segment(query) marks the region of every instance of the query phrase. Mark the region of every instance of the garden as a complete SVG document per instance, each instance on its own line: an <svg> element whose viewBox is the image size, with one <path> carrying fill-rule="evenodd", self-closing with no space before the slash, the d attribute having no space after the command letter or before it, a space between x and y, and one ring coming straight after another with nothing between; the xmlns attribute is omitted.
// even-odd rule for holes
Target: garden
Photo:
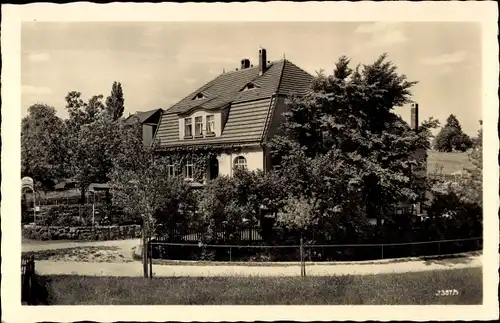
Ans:
<svg viewBox="0 0 500 323"><path fill-rule="evenodd" d="M241 150L241 145L188 147L161 150L157 141L150 148L143 145L139 123L128 125L122 117L123 106L115 106L112 97L123 95L113 90L105 105L97 95L84 103L79 92L70 92L66 98L69 119L63 120L56 116L53 108L39 104L31 106L22 128L22 175L32 176L39 187L47 186L51 178L72 178L81 189L78 203L44 206L44 214L38 226L48 229L25 229L34 239L56 239L60 236L78 239L108 239L104 227L139 226L144 245L151 242L153 258L184 260L276 261L299 260L300 254L312 261L362 260L463 252L482 249L482 141L477 139L470 155L474 167L466 170L457 182L452 183L416 174L426 168L427 160L414 152L431 150L432 131L440 122L431 118L411 128L393 109L412 103L410 90L416 83L397 73L396 67L383 55L373 63L359 68L351 68L349 58L340 57L331 76L320 72L312 84L310 93L302 97L290 96L279 133L263 145L271 152L272 170L251 172L236 168L232 177L222 176L206 181L202 189L194 190L183 178L187 157L194 161L196 179L202 178L207 160L216 153ZM97 213L85 201L86 188L92 183L108 183L110 194ZM414 205L425 197L422 217L411 207L404 212L394 211L401 205ZM439 137L439 143L457 140L447 135ZM74 233L77 227L90 229L91 233ZM136 238L140 230L126 229ZM123 238L129 234L116 233L113 238ZM47 153L43 148L50 145L53 149ZM177 169L171 177L172 165ZM376 219L375 225L368 219Z"/></svg>

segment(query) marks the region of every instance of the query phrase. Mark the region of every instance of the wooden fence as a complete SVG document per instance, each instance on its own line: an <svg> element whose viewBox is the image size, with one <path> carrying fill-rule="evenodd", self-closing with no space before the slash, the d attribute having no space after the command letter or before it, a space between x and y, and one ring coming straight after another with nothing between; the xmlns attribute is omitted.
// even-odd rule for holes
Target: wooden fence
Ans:
<svg viewBox="0 0 500 323"><path fill-rule="evenodd" d="M221 226L214 231L215 238L220 242L236 241L253 242L258 242L263 241L262 237L260 233L261 229L258 226L239 228L233 231L232 232ZM177 242L196 243L204 240L204 233L199 230L195 229L177 230L179 229L171 229L162 234L156 236L154 240L160 242Z"/></svg>

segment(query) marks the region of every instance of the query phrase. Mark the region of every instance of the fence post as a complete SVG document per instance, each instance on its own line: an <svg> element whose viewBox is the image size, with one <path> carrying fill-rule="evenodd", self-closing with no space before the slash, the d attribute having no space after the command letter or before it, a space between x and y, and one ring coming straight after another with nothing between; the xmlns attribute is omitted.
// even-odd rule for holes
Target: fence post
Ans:
<svg viewBox="0 0 500 323"><path fill-rule="evenodd" d="M29 277L28 275L29 283L29 297L28 295L29 300L28 305L34 305L33 289L34 289L33 285L33 281L35 272L35 265L34 256L32 255L29 260L28 265L29 263Z"/></svg>
<svg viewBox="0 0 500 323"><path fill-rule="evenodd" d="M442 255L441 254L440 241L438 243L438 256Z"/></svg>
<svg viewBox="0 0 500 323"><path fill-rule="evenodd" d="M229 249L230 263L232 260L232 248L230 245Z"/></svg>
<svg viewBox="0 0 500 323"><path fill-rule="evenodd" d="M149 278L152 279L153 275L152 267L153 257L153 252L151 240L151 236L149 239Z"/></svg>
<svg viewBox="0 0 500 323"><path fill-rule="evenodd" d="M300 241L300 261L301 273L301 277L304 277L305 275L304 265L303 258L303 239L301 236Z"/></svg>
<svg viewBox="0 0 500 323"><path fill-rule="evenodd" d="M385 245L381 244L381 259L384 259L384 246Z"/></svg>

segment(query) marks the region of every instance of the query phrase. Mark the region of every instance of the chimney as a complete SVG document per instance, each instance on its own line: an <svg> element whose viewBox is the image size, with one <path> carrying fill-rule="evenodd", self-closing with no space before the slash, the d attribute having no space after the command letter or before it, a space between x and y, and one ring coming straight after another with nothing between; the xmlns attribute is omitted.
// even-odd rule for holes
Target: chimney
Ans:
<svg viewBox="0 0 500 323"><path fill-rule="evenodd" d="M411 128L416 131L418 130L419 122L418 118L419 114L418 103L413 103L411 109Z"/></svg>
<svg viewBox="0 0 500 323"><path fill-rule="evenodd" d="M267 56L266 49L262 48L259 51L259 74L261 75L266 71L267 65Z"/></svg>
<svg viewBox="0 0 500 323"><path fill-rule="evenodd" d="M241 62L241 70L245 69L250 67L250 60L245 58L246 59L242 59Z"/></svg>

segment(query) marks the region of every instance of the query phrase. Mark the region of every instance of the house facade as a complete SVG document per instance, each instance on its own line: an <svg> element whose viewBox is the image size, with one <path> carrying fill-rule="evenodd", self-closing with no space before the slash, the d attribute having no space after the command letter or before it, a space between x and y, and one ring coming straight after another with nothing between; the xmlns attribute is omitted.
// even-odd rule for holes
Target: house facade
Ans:
<svg viewBox="0 0 500 323"><path fill-rule="evenodd" d="M278 131L283 118L282 113L286 111L285 99L292 94L303 95L309 92L313 76L286 59L273 62L267 60L267 53L265 49L259 49L259 62L254 67L248 59L242 59L240 67L235 71L224 73L209 82L163 112L154 138L157 149L167 155L177 152L185 157L182 162L172 161L172 169L168 175L178 175L180 171L185 178L198 182L208 179L212 179L220 175L227 175L231 176L235 167L242 167L251 171L258 170L268 171L272 165L266 144ZM189 151L193 156L205 151L205 157L203 162L191 160L197 158L190 155ZM196 172L202 173L202 176L195 176Z"/></svg>

